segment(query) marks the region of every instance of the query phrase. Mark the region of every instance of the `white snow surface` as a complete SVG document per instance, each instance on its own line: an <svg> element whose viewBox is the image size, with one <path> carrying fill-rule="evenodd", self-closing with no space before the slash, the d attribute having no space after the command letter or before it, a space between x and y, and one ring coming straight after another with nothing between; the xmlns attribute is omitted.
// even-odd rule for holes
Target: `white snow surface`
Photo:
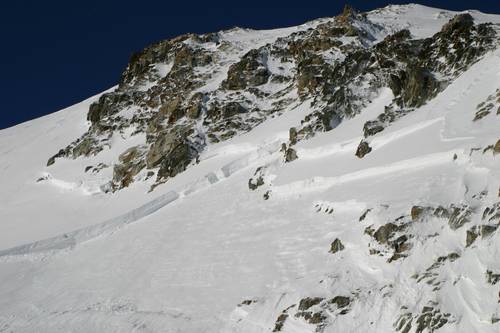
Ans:
<svg viewBox="0 0 500 333"><path fill-rule="evenodd" d="M451 313L454 318L440 332L500 332L500 323L492 324L492 318L500 318L498 287L487 283L485 276L487 268L500 273L500 232L465 249L465 227L452 232L444 220L432 219L412 227L417 238L407 258L390 263L385 258L369 254L368 243L373 242L363 231L370 225L377 227L408 213L412 205L445 205L465 203L477 206L478 210L497 201L500 182L500 156L481 149L500 140L500 116L493 113L478 122L472 122L477 105L500 88L500 49L487 54L426 105L399 120L369 140L373 151L360 160L354 155L366 121L375 118L393 98L391 90L381 89L378 98L357 116L296 146L298 160L285 164L279 146L288 139L288 128L298 125L310 109L308 100L261 124L250 132L208 147L196 164L150 193L148 182L134 182L130 187L112 194L101 193L100 186L109 176L120 152L142 139L136 136L115 137L112 147L91 158L63 159L46 168L46 159L87 130L87 109L97 96L53 114L0 131L0 332L272 332L278 314L304 297L358 294L348 314L341 316L332 315L324 332L392 332L402 305L417 314L429 301L438 302L442 312ZM370 13L369 18L393 30L409 28L414 36L429 37L456 13L417 5L387 7ZM242 29L226 32L224 38L240 41L242 51L300 29L295 27L268 31ZM452 251L461 254L459 259L439 269L442 288L434 293L426 283L418 284L412 277ZM314 332L314 327L291 315L282 332ZM248 180L263 164L266 168L266 184L254 191L248 190ZM327 253L334 238L341 238L346 249L335 255ZM500 22L500 17L469 11L477 21ZM111 166L96 174L82 172L88 166L102 163ZM479 204L472 195L485 190L490 194ZM368 207L372 209L362 224L357 219ZM317 211L317 206L333 208L332 215ZM237 306L244 300L256 300L249 306ZM265 192L270 191L270 200L262 199Z"/></svg>

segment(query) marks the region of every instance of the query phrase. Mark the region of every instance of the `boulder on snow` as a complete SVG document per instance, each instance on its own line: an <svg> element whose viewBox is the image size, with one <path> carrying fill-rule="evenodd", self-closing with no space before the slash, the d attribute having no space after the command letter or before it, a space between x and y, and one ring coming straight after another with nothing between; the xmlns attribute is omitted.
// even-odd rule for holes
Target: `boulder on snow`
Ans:
<svg viewBox="0 0 500 333"><path fill-rule="evenodd" d="M475 241L479 235L478 234L476 231L476 226L475 226L466 231L466 247L468 247L472 245Z"/></svg>
<svg viewBox="0 0 500 333"><path fill-rule="evenodd" d="M290 147L286 149L285 154L285 162L291 162L297 159L298 157L296 152L292 147L291 149Z"/></svg>
<svg viewBox="0 0 500 333"><path fill-rule="evenodd" d="M329 252L333 254L338 252L344 250L345 248L340 239L336 238L331 244L331 247Z"/></svg>
<svg viewBox="0 0 500 333"><path fill-rule="evenodd" d="M259 187L263 185L264 185L264 180L263 175L264 177L264 171L263 167L260 167L256 169L256 170L253 177L249 179L248 184L249 189L251 190L255 190Z"/></svg>
<svg viewBox="0 0 500 333"><path fill-rule="evenodd" d="M363 158L364 156L372 151L372 149L366 141L362 140L358 146L358 147L355 154L358 158Z"/></svg>

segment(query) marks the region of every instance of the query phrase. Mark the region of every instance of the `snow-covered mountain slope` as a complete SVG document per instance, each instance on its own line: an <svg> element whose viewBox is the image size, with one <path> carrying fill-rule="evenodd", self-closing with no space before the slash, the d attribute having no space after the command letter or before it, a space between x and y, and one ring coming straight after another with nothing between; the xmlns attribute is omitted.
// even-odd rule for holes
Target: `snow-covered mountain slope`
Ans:
<svg viewBox="0 0 500 333"><path fill-rule="evenodd" d="M348 8L342 15L310 22L301 26L267 31L235 29L211 35L185 37L151 46L133 58L117 87L59 112L0 132L0 332L339 332L498 332L500 328L500 237L497 228L500 221L500 16L469 11L467 15L417 5L391 6L361 15Z"/></svg>

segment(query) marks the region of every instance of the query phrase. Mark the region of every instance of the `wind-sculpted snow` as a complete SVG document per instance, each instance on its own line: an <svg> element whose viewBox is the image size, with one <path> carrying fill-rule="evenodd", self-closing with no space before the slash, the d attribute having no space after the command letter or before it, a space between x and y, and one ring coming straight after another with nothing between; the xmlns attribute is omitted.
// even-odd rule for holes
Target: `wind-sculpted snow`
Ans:
<svg viewBox="0 0 500 333"><path fill-rule="evenodd" d="M456 153L463 157L463 151L459 150L453 150L445 152L421 156L406 160L400 161L386 165L363 169L358 171L341 175L334 177L314 177L310 179L304 180L282 185L271 187L272 195L278 198L286 198L292 196L302 195L306 193L324 191L334 186L354 181L361 181L373 177L381 177L395 173L407 173L416 172L423 168L438 166L441 164L451 164L453 161L453 157Z"/></svg>
<svg viewBox="0 0 500 333"><path fill-rule="evenodd" d="M76 230L65 234L4 250L0 251L0 258L4 257L8 260L15 256L21 256L23 260L26 257L43 258L43 254L50 254L60 250L69 249L73 248L78 244L114 232L127 225L139 221L145 217L150 215L180 198L184 198L191 194L204 189L226 178L239 171L248 167L257 161L261 162L279 150L279 142L276 142L251 152L248 155L224 165L217 173L211 172L200 179L193 182L185 186L180 192L180 194L175 191L168 192L124 214L95 225ZM48 179L53 181L49 174Z"/></svg>
<svg viewBox="0 0 500 333"><path fill-rule="evenodd" d="M168 192L147 203L124 214L98 224L71 232L58 236L5 250L0 251L0 257L34 255L46 252L52 252L65 249L72 248L78 244L115 231L120 228L128 224L133 223L155 212L165 206L178 199L179 195L174 192Z"/></svg>

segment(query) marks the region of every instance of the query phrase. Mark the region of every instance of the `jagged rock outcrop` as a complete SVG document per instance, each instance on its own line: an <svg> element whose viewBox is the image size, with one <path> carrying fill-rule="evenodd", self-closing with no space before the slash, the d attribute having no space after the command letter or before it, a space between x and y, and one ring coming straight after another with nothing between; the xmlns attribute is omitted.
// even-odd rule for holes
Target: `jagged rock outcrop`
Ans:
<svg viewBox="0 0 500 333"><path fill-rule="evenodd" d="M136 146L128 149L119 156L119 164L114 164L113 176L113 180L112 180L114 187L119 188L127 187L133 180L136 175L147 165L144 159L145 150L145 146Z"/></svg>
<svg viewBox="0 0 500 333"><path fill-rule="evenodd" d="M243 56L240 61L230 66L228 71L227 78L222 84L222 87L231 90L239 90L264 84L269 80L270 73L266 67L266 61L267 55L264 49L258 49L260 50L253 49Z"/></svg>
<svg viewBox="0 0 500 333"><path fill-rule="evenodd" d="M462 206L458 206L452 207L452 211L449 218L449 222L448 223L451 229L455 230L461 227L465 224L469 222L470 222L470 217L472 213L472 211L468 206L460 205Z"/></svg>
<svg viewBox="0 0 500 333"><path fill-rule="evenodd" d="M334 254L345 249L345 247L341 241L341 240L337 238L332 242L331 247L329 252L333 254Z"/></svg>
<svg viewBox="0 0 500 333"><path fill-rule="evenodd" d="M297 126L290 129L290 136L284 159L288 163L298 157L292 146L315 135L318 131L331 131L344 119L354 117L376 97L380 88L389 87L394 93L394 101L376 119L366 122L363 130L365 138L374 135L394 121L427 102L495 45L496 39L495 30L488 24L475 24L470 14L460 14L453 18L434 36L424 39L415 39L406 28L396 32L373 21L365 14L346 5L343 13L332 19L319 22L308 29L300 29L265 43L243 47L225 36L233 31L201 35L189 34L156 43L132 55L116 89L101 95L98 101L90 105L87 116L90 126L87 132L49 159L47 165L52 165L59 158L68 157L95 156L112 144L114 136L145 136L140 148L144 153L137 156L133 167L117 159L112 181L116 190L129 185L144 168L156 176L155 186L174 176L196 161L199 155L208 144L216 143L250 130L270 116L281 113L294 103L309 103L311 110ZM362 141L355 155L361 158L372 150L366 141ZM475 119L480 119L490 113L490 109L481 109ZM292 97L295 91L299 100Z"/></svg>
<svg viewBox="0 0 500 333"><path fill-rule="evenodd" d="M264 185L264 173L265 175L264 169L265 171L264 167L260 167L256 169L256 170L253 177L249 179L248 184L249 189L251 190L255 190L259 187L263 185Z"/></svg>
<svg viewBox="0 0 500 333"><path fill-rule="evenodd" d="M372 149L366 141L361 141L360 144L359 144L355 154L358 158L363 158L364 156L372 151Z"/></svg>
<svg viewBox="0 0 500 333"><path fill-rule="evenodd" d="M297 159L298 157L297 153L296 152L293 148L290 147L285 150L285 162L291 162Z"/></svg>
<svg viewBox="0 0 500 333"><path fill-rule="evenodd" d="M495 154L499 154L500 152L500 138L495 144L493 149L493 153Z"/></svg>

